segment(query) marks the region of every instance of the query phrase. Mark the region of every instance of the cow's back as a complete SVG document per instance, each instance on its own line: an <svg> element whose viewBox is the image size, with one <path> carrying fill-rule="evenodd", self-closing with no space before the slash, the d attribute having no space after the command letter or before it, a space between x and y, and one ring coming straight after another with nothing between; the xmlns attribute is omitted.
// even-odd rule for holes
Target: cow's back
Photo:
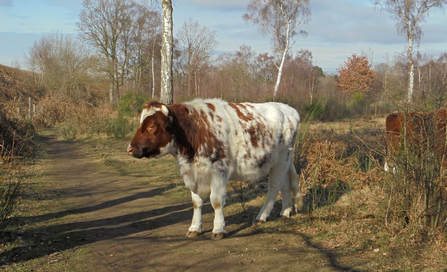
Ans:
<svg viewBox="0 0 447 272"><path fill-rule="evenodd" d="M433 151L427 150L429 153L435 151L439 157L443 156L446 152L446 126L447 116L446 111L443 107L442 109L428 112L416 112L400 113L396 112L391 114L386 117L386 131L388 135L388 139L387 143L392 155L400 146L401 141L411 145L409 145L412 149L419 148L426 148L433 149Z"/></svg>

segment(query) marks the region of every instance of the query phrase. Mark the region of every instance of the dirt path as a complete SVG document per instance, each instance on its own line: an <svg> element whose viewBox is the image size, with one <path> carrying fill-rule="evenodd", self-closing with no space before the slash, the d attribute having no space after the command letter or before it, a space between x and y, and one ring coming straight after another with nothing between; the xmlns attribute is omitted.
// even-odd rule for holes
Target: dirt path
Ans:
<svg viewBox="0 0 447 272"><path fill-rule="evenodd" d="M169 199L161 193L174 184L159 188L152 188L134 177L121 173L117 169L103 165L87 152L89 148L88 143L78 143L58 141L54 135L44 136L43 145L48 153L45 163L50 165L47 178L61 197L49 200L60 208L58 212L35 216L32 221L51 222L35 230L35 232L50 235L49 246L36 252L28 253L28 259L47 257L48 263L77 262L88 271L281 271L350 271L351 269L340 264L337 255L312 243L311 239L300 234L281 231L267 233L254 230L249 222L238 222L237 218L226 217L228 237L219 241L210 240L212 226L213 214L209 204L204 207L203 225L206 233L196 239L189 239L185 237L192 215L192 205L190 201ZM71 251L76 253L67 255L62 252Z"/></svg>

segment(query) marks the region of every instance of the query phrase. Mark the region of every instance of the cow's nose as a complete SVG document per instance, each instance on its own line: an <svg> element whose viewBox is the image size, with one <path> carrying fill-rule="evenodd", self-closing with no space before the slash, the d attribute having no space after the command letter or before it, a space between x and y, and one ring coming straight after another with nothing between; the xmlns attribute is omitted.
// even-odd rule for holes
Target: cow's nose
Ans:
<svg viewBox="0 0 447 272"><path fill-rule="evenodd" d="M134 151L134 148L129 144L127 148L127 152L131 155L133 155Z"/></svg>

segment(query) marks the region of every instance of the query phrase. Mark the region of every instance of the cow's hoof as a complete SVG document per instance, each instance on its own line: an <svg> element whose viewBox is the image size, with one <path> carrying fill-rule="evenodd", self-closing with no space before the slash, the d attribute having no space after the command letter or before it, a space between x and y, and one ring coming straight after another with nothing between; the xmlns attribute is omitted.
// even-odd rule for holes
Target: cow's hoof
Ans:
<svg viewBox="0 0 447 272"><path fill-rule="evenodd" d="M266 223L266 221L262 220L257 220L259 221L255 222L252 224L252 228L256 228L258 225Z"/></svg>
<svg viewBox="0 0 447 272"><path fill-rule="evenodd" d="M223 234L225 233L212 233L211 239L214 240L219 240L223 239L225 235Z"/></svg>
<svg viewBox="0 0 447 272"><path fill-rule="evenodd" d="M188 231L186 235L188 238L194 238L199 236L200 234L200 232L196 231Z"/></svg>

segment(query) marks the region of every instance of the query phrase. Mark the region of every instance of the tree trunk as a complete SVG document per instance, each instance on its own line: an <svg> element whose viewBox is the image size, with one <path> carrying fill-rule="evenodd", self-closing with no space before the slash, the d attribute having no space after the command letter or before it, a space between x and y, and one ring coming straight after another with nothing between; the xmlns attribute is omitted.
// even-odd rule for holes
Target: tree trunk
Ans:
<svg viewBox="0 0 447 272"><path fill-rule="evenodd" d="M284 65L288 50L288 43L287 41L283 54L280 66L278 68L278 72L276 84L275 84L273 97L276 98L276 97L279 87L281 80L283 69Z"/></svg>
<svg viewBox="0 0 447 272"><path fill-rule="evenodd" d="M115 84L114 86L114 82L113 81L110 87L109 94L110 103L113 104L114 98L114 89L113 91Z"/></svg>
<svg viewBox="0 0 447 272"><path fill-rule="evenodd" d="M414 77L414 63L412 54L413 48L413 38L411 35L408 39L409 44L408 45L408 49L407 51L409 64L408 69L408 83L407 98L407 102L410 103L412 102L413 98Z"/></svg>
<svg viewBox="0 0 447 272"><path fill-rule="evenodd" d="M152 57L151 61L152 71L152 91L151 98L154 99L155 93L155 72L154 68L155 56L155 47L156 39L154 38L152 50Z"/></svg>
<svg viewBox="0 0 447 272"><path fill-rule="evenodd" d="M170 105L173 103L173 88L172 73L173 41L173 31L172 4L171 0L162 0L163 20L162 45L161 54L161 96L160 101L165 104Z"/></svg>

